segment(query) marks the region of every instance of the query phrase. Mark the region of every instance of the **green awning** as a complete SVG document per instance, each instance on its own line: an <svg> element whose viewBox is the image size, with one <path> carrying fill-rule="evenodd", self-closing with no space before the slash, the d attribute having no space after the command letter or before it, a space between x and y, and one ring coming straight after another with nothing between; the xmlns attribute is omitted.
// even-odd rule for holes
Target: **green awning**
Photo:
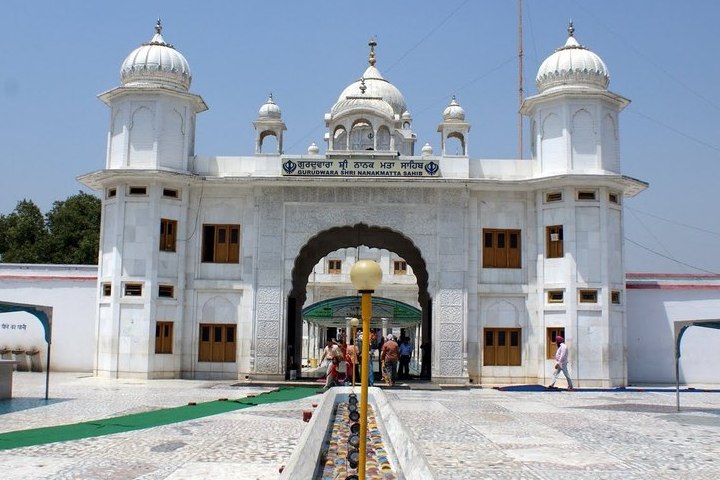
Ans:
<svg viewBox="0 0 720 480"><path fill-rule="evenodd" d="M361 296L346 296L324 300L313 304L303 309L303 320L309 323L325 327L346 327L349 318L360 318ZM389 328L396 327L413 327L422 323L422 313L420 309L399 301L386 298L372 296L372 308L371 327L378 328L385 326Z"/></svg>

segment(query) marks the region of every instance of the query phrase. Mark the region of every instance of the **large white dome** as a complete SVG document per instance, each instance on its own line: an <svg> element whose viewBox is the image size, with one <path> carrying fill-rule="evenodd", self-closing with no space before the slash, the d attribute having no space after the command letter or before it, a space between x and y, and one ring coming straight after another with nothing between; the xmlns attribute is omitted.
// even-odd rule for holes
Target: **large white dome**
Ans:
<svg viewBox="0 0 720 480"><path fill-rule="evenodd" d="M189 65L185 57L170 44L166 43L161 34L162 28L159 19L155 27L156 32L150 41L137 48L127 56L122 65L120 74L123 85L128 86L163 86L183 91L188 91L191 83L191 73Z"/></svg>
<svg viewBox="0 0 720 480"><path fill-rule="evenodd" d="M394 114L400 116L407 111L405 100L401 92L392 84L386 80L375 66L376 61L374 49L376 42L372 39L369 44L371 48L369 59L369 65L363 74L362 77L345 88L339 96L337 101L336 106L349 98L356 100L366 97L376 99L369 103L375 103L378 98L390 105ZM333 111L338 110L334 106Z"/></svg>
<svg viewBox="0 0 720 480"><path fill-rule="evenodd" d="M574 36L574 29L571 21L568 30L569 36L565 45L557 50L542 63L537 73L536 82L538 92L542 93L554 87L567 86L577 86L594 89L606 90L609 83L609 70L603 61L599 56L577 42Z"/></svg>

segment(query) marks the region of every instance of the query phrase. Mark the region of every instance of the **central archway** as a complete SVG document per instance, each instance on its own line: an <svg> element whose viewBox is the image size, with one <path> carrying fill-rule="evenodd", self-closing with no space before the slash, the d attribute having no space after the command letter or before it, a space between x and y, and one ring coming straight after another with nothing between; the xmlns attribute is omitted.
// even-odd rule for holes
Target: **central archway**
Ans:
<svg viewBox="0 0 720 480"><path fill-rule="evenodd" d="M430 359L432 322L431 311L431 301L428 291L428 275L426 263L414 242L401 233L384 227L370 226L363 223L350 226L335 227L321 232L308 240L298 253L293 264L291 289L288 295L286 321L286 358L285 373L288 378L290 370L299 370L297 363L302 351L302 309L307 297L307 289L308 279L314 267L321 259L337 249L365 246L371 248L383 249L394 252L403 258L412 268L417 280L418 292L418 303L422 313L422 339L428 343L427 354Z"/></svg>

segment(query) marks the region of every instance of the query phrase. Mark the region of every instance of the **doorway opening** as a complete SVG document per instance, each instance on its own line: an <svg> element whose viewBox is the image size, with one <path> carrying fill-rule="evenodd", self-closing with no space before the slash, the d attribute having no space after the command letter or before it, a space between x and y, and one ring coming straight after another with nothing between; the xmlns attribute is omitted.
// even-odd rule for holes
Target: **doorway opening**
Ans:
<svg viewBox="0 0 720 480"><path fill-rule="evenodd" d="M301 375L303 365L308 366L310 358L317 358L316 345L308 347L303 311L313 312L312 307L318 303L318 296L307 287L315 288L318 282L312 282L311 275L320 261L328 257L328 269L332 269L339 276L335 286L341 290L345 289L343 294L329 296L321 300L335 299L336 305L345 304L343 321L352 319L355 306L359 307L359 299L349 280L349 264L344 267L329 255L341 249L355 249L356 255L374 255L379 250L390 252L401 260L393 260L384 267L384 275L395 273L396 268L410 267L416 281L416 298L411 302L399 302L386 293L382 284L373 297L373 318L371 322L382 328L382 319L386 318L386 326L392 328L405 328L400 325L400 310L407 312L414 310L416 326L414 331L419 347L416 356L422 356L425 361L423 372L428 380L432 370L430 365L432 342L431 334L432 328L432 302L428 292L428 274L425 262L420 251L410 239L401 233L387 228L370 226L361 223L350 226L335 227L321 232L312 238L299 250L292 272L292 285L287 299L285 375L287 379L292 375ZM392 316L388 311L398 308L396 325L391 326L387 323ZM345 332L349 324L327 326L335 329L335 335L345 327ZM410 333L410 329L399 333ZM319 334L314 338L319 342ZM341 297L347 297L343 302Z"/></svg>

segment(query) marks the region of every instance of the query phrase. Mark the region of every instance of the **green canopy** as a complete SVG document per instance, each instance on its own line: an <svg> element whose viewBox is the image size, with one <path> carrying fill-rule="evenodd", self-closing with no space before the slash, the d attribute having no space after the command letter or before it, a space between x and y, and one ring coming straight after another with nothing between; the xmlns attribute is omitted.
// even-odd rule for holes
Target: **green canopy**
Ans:
<svg viewBox="0 0 720 480"><path fill-rule="evenodd" d="M350 318L360 318L361 296L345 296L320 301L304 308L302 314L303 320L309 323L324 327L345 327ZM373 296L372 301L371 328L394 327L406 328L419 325L422 321L422 314L421 310L408 304L387 298Z"/></svg>

